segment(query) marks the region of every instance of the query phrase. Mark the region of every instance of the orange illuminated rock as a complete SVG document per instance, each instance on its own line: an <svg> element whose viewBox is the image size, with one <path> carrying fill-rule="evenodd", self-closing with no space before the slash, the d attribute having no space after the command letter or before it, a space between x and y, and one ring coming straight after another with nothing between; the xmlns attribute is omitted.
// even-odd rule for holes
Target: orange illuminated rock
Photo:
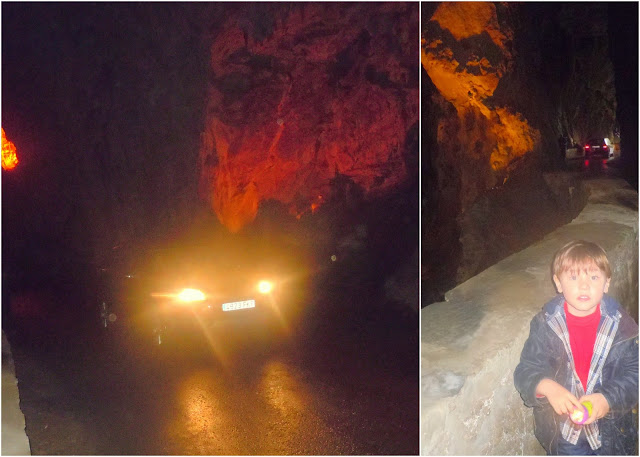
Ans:
<svg viewBox="0 0 640 457"><path fill-rule="evenodd" d="M254 23L234 18L229 20L211 46L211 67L214 73L210 87L206 122L201 145L201 193L210 203L221 222L232 231L237 231L255 218L260 202L269 199L279 200L290 208L292 214L301 214L317 208L323 201L319 196L328 195L331 180L337 173L348 176L367 193L386 192L407 178L405 142L408 130L418 122L418 73L413 62L419 46L412 37L417 36L418 4L362 4L310 3L288 8L275 4L261 8L261 14L268 16L272 28L258 36Z"/></svg>
<svg viewBox="0 0 640 457"><path fill-rule="evenodd" d="M1 129L1 134L2 162L2 168L8 170L15 168L18 163L18 161L15 144L10 141L6 138L4 129Z"/></svg>
<svg viewBox="0 0 640 457"><path fill-rule="evenodd" d="M486 32L505 55L509 52L505 44L508 35L501 30L498 23L495 5L490 2L443 2L439 6L431 18L432 21L438 22L443 29L447 29L453 36L458 41Z"/></svg>
<svg viewBox="0 0 640 457"><path fill-rule="evenodd" d="M463 2L445 3L439 5L430 20L440 27L430 27L430 32L422 40L421 61L431 80L442 96L456 108L460 129L457 133L458 144L475 158L483 161L488 170L504 172L514 160L532 151L540 140L540 133L529 125L522 115L506 107L495 107L486 100L493 96L503 76L510 67L512 55L509 47L513 34L508 28L501 29L494 4L487 2ZM444 150L452 148L450 138L438 138ZM486 182L486 186L494 185L495 178ZM441 33L434 32L439 28Z"/></svg>
<svg viewBox="0 0 640 457"><path fill-rule="evenodd" d="M495 120L492 124L492 130L497 140L497 145L492 151L490 159L493 170L500 170L505 168L516 158L520 157L533 150L536 143L540 141L540 132L533 128L518 114L513 114L506 108L497 108L495 111Z"/></svg>

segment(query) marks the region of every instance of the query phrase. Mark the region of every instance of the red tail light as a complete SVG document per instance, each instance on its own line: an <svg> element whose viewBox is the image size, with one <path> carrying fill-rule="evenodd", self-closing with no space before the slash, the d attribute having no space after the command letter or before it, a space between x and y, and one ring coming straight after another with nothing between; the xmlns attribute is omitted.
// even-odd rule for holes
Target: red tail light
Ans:
<svg viewBox="0 0 640 457"><path fill-rule="evenodd" d="M586 147L583 147L587 150L591 148L590 147L587 143L587 145L584 146Z"/></svg>
<svg viewBox="0 0 640 457"><path fill-rule="evenodd" d="M606 149L604 150L608 149L608 147L605 143L605 145L603 145L603 149Z"/></svg>
<svg viewBox="0 0 640 457"><path fill-rule="evenodd" d="M589 165L589 160L585 160L585 161L584 163L587 168Z"/></svg>

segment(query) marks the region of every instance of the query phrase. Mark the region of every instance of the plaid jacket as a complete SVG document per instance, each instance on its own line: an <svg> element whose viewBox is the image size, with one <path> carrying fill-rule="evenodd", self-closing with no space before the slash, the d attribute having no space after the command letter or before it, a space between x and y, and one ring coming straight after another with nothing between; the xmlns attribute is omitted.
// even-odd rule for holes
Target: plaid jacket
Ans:
<svg viewBox="0 0 640 457"><path fill-rule="evenodd" d="M547 322L556 335L560 338L569 357L571 381L571 393L578 398L584 395L593 393L595 386L601 384L602 369L616 334L621 316L619 310L612 316L608 314L603 314L599 325L589 372L586 393L577 374L571 349L568 330L566 323L566 318L563 307L558 307L552 316L548 317ZM561 431L563 438L573 444L577 443L580 433L584 428L589 444L593 450L599 449L601 445L597 421L586 426L576 425L567 417L562 424Z"/></svg>
<svg viewBox="0 0 640 457"><path fill-rule="evenodd" d="M536 429L536 437L550 454L557 454L557 444L561 436L568 441L575 443L583 429L592 448L599 449L602 454L616 454L620 455L637 452L638 363L638 326L623 308L611 297L605 294L601 303L601 319L592 359L586 393L576 373L570 347L564 312L564 296L558 295L545 306L531 322L531 330L522 352L520 362L514 373L514 382L527 406L533 407ZM545 378L553 379L579 398L582 394L603 393L610 406L610 413L587 427L573 424L567 416L557 416L546 398L536 398L535 389L540 381Z"/></svg>

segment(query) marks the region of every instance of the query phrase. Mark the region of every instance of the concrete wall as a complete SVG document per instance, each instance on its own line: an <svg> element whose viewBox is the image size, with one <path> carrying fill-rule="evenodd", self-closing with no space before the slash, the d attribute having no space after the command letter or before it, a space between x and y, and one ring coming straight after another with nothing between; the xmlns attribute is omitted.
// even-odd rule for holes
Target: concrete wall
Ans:
<svg viewBox="0 0 640 457"><path fill-rule="evenodd" d="M584 180L585 189L589 192L588 204L576 219L545 237L542 241L505 259L447 293L444 302L432 304L421 311L422 340L421 407L421 454L426 455L541 455L545 452L534 437L532 410L525 407L513 384L513 373L529 331L530 320L555 293L550 276L550 265L554 252L571 239L584 239L597 242L606 250L613 265L613 276L609 294L619 299L637 320L638 308L638 194L623 181L614 179Z"/></svg>

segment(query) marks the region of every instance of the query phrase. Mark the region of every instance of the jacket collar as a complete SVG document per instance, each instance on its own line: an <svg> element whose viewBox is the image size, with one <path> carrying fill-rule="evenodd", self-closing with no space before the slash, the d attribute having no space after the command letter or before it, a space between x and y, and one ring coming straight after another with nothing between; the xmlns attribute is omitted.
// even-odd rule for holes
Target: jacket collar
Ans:
<svg viewBox="0 0 640 457"><path fill-rule="evenodd" d="M601 313L604 315L615 316L621 305L620 305L616 299L606 294L604 294L601 301L600 306ZM565 300L563 294L557 294L554 298L544 305L543 309L545 312L547 320L552 315L562 311Z"/></svg>

